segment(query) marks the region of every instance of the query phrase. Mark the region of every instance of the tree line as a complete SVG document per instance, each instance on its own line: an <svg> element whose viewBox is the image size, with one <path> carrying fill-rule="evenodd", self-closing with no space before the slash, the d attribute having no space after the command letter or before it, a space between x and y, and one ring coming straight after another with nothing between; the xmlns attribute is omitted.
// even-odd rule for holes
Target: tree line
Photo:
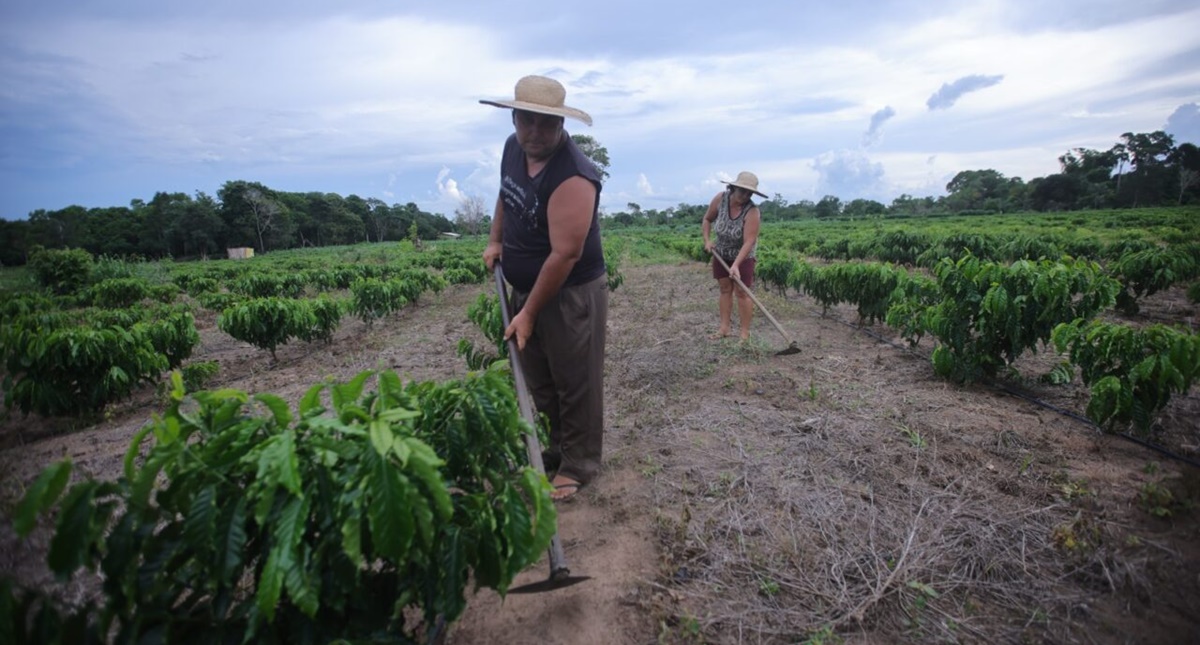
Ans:
<svg viewBox="0 0 1200 645"><path fill-rule="evenodd" d="M199 192L192 196L185 193L157 192L149 202L134 200L129 207L86 208L76 205L53 211L40 209L31 213L26 221L0 221L0 265L24 265L32 248L81 248L97 256L160 258L166 257L187 258L224 257L226 248L249 247L261 252L311 246L325 246L410 239L431 239L456 228L444 215L425 212L413 203L389 205L377 198L343 197L335 193L276 191L256 182L238 180L225 182L215 197Z"/></svg>
<svg viewBox="0 0 1200 645"><path fill-rule="evenodd" d="M1026 182L1019 177L1008 177L993 169L961 171L946 186L947 195L941 197L901 195L887 205L873 199L857 198L846 201L828 194L818 201L806 200L790 202L778 193L758 204L764 220L775 221L840 217L856 218L944 214L981 214L1035 211L1040 212L1184 205L1200 203L1200 150L1192 142L1176 145L1172 136L1162 131L1122 134L1120 141L1107 150L1075 148L1059 157L1060 172ZM606 217L607 226L652 226L679 223L699 223L708 206L682 204L662 210L642 208L636 203L628 203L626 209Z"/></svg>
<svg viewBox="0 0 1200 645"><path fill-rule="evenodd" d="M227 247L253 247L259 252L309 246L324 246L409 239L431 239L446 231L479 236L490 226L490 202L468 196L456 211L454 219L420 210L414 203L388 205L380 199L315 192L302 193L271 190L258 182L227 181L215 196L159 192L148 203L135 199L129 207L86 208L74 205L56 211L36 210L24 221L0 221L0 265L23 265L32 248L84 248L95 255L192 258L223 254ZM784 221L810 218L911 216L938 214L975 214L1164 206L1200 203L1200 149L1193 143L1175 144L1173 137L1161 130L1148 133L1126 133L1107 151L1076 147L1059 157L1060 172L1026 181L989 169L960 171L946 186L947 195L941 197L901 195L888 204L858 197L845 202L837 196L791 202L778 193L759 204L766 221ZM661 210L644 208L631 201L623 211L604 214L604 226L612 227L699 223L707 205L681 204ZM589 135L572 137L607 178L610 162L607 149Z"/></svg>

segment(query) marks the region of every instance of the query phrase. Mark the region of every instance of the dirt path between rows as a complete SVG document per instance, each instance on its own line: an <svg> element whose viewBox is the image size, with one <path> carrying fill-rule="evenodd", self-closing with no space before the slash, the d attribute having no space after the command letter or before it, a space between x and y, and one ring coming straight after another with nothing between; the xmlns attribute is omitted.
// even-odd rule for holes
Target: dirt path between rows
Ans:
<svg viewBox="0 0 1200 645"><path fill-rule="evenodd" d="M1051 388L1032 380L1054 357L1034 356L1019 367L1029 380L1017 388L951 386L932 375L926 347L907 350L881 326L859 330L849 309L822 313L806 298L758 292L763 302L803 350L798 356L774 356L788 343L759 315L749 344L706 340L716 324L716 287L701 264L683 263L624 267L625 284L611 294L606 382L606 450L603 476L560 510L559 530L572 571L590 580L548 593L500 597L487 589L471 595L467 614L449 630L446 643L607 643L1186 642L1200 632L1200 539L1198 469L1098 431L1061 411L1081 413L1087 401L1083 387ZM453 287L369 329L347 318L331 347L299 344L279 349L279 362L216 331L211 316L200 320L203 342L194 360L219 360L222 369L211 386L273 392L292 400L323 377L347 378L364 369L386 367L414 380L453 378L466 369L453 348L461 337L476 337L465 308L486 286ZM113 408L109 421L64 435L62 424L15 418L3 420L0 499L11 500L42 466L67 453L87 475L116 476L128 439L156 408L153 392ZM47 535L17 542L6 520L0 531L0 572L27 584L51 585L39 560ZM1164 414L1165 436L1177 453L1195 461L1200 440L1200 393L1193 391ZM543 579L549 570L544 560L518 577L516 585ZM83 582L59 590L67 601L86 592ZM1174 502L1144 494L1168 490Z"/></svg>

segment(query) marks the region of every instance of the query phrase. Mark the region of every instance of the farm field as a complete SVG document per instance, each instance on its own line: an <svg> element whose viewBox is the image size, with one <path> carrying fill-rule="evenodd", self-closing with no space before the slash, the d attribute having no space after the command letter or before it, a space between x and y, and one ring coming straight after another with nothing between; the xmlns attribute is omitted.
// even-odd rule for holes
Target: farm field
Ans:
<svg viewBox="0 0 1200 645"><path fill-rule="evenodd" d="M704 264L680 259L630 257L622 264L623 284L610 294L606 397L606 462L603 476L571 502L559 505L559 530L573 571L591 580L559 591L501 599L488 590L469 597L467 612L446 636L446 643L567 643L1186 642L1200 630L1200 469L1081 422L1088 395L1083 384L954 385L933 374L928 341L911 350L882 323L858 328L853 306L841 305L825 313L809 297L759 289L759 297L802 350L797 356L774 356L787 343L757 311L750 344L707 340L716 327L716 286ZM348 316L329 344L293 342L270 354L220 332L213 312L196 313L201 340L191 360L219 362L220 370L208 386L274 393L292 402L322 378L348 379L365 369L391 368L406 379L451 379L467 369L455 350L460 338L479 338L464 312L488 285L452 285L368 326ZM3 512L41 468L68 454L82 473L101 478L117 476L130 438L161 406L159 394L142 387L131 400L109 406L101 422L83 427L11 413L0 425ZM49 536L43 528L21 542L5 520L0 528L0 572L28 585L55 587L41 560ZM1194 462L1200 459L1200 393L1173 398L1160 420L1167 449ZM1145 298L1142 315L1195 328L1197 311L1178 286ZM75 603L94 589L94 580L81 578L55 589L59 597ZM1046 353L1021 358L1021 374L1044 374L1057 360ZM545 560L519 575L516 585L545 577Z"/></svg>

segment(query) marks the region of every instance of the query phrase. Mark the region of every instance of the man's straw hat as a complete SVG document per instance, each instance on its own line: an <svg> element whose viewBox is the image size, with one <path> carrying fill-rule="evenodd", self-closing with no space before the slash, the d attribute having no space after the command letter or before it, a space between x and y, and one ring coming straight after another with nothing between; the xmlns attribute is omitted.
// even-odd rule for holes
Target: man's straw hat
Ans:
<svg viewBox="0 0 1200 645"><path fill-rule="evenodd" d="M730 182L721 182L730 186L739 187L750 191L762 197L767 198L768 196L758 190L758 179L756 175L747 171L740 172L735 180Z"/></svg>
<svg viewBox="0 0 1200 645"><path fill-rule="evenodd" d="M531 75L520 78L515 87L514 100L480 100L480 103L490 105L558 116L573 118L592 126L592 118L584 111L564 105L566 89L556 80L541 76Z"/></svg>

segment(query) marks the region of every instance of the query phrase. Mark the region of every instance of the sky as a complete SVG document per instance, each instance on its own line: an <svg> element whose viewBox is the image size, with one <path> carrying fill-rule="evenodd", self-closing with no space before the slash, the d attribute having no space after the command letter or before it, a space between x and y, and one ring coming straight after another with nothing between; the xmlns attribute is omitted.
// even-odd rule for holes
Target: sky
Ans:
<svg viewBox="0 0 1200 645"><path fill-rule="evenodd" d="M761 191L794 202L832 196L889 202L900 194L940 196L957 172L990 168L1025 181L1059 171L1058 157L1075 147L1108 150L1127 132L1167 131L1177 143L1200 143L1200 5L1192 0L921 0L765 0L753 3L607 0L603 2L312 0L105 0L0 0L0 218L25 219L35 209L124 206L163 191L215 195L225 181L252 180L281 191L337 193L417 206L449 217L470 196L491 204L498 190L500 149L513 128L507 111L478 103L479 99L511 99L517 78L531 73L554 77L567 88L567 104L590 113L594 127L567 120L569 133L590 135L608 151L611 164L600 202L607 213L705 203L742 170L758 174Z"/></svg>

